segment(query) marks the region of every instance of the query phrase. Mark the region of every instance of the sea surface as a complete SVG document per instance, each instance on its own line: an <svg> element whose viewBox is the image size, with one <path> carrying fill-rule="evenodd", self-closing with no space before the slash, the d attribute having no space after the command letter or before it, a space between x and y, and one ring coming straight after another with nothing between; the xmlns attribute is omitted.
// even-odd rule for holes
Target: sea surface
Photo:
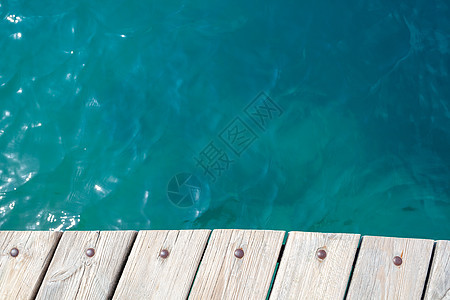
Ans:
<svg viewBox="0 0 450 300"><path fill-rule="evenodd" d="M339 232L440 239L450 239L450 2L445 0L389 1L375 0L216 1L198 0L186 1L112 0L49 1L0 0L0 230L77 230L241 228Z"/></svg>

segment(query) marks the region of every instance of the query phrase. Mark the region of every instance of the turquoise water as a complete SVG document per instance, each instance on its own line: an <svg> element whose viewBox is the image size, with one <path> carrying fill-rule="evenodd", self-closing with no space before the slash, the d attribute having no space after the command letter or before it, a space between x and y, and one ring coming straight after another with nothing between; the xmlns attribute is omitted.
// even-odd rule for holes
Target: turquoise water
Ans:
<svg viewBox="0 0 450 300"><path fill-rule="evenodd" d="M356 232L364 234L450 239L450 5L448 1L234 1L45 1L0 1L0 229L73 230L101 229L257 228L335 232Z"/></svg>

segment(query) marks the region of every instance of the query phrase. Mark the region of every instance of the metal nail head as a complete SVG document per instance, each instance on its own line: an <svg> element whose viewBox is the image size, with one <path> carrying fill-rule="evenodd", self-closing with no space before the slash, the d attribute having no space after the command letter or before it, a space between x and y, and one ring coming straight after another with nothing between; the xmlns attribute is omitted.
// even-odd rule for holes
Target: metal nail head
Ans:
<svg viewBox="0 0 450 300"><path fill-rule="evenodd" d="M89 257L93 257L95 254L95 250L92 248L90 248L86 250L86 255Z"/></svg>
<svg viewBox="0 0 450 300"><path fill-rule="evenodd" d="M17 257L19 253L19 250L16 248L12 248L10 251L10 255L13 257Z"/></svg>
<svg viewBox="0 0 450 300"><path fill-rule="evenodd" d="M402 258L398 256L395 256L393 259L393 261L394 265L399 266L402 264Z"/></svg>
<svg viewBox="0 0 450 300"><path fill-rule="evenodd" d="M164 259L168 257L169 255L169 251L165 249L163 249L162 251L161 249L159 256Z"/></svg>
<svg viewBox="0 0 450 300"><path fill-rule="evenodd" d="M327 254L325 250L321 249L320 248L317 252L317 256L320 260L324 260L326 258Z"/></svg>
<svg viewBox="0 0 450 300"><path fill-rule="evenodd" d="M240 248L238 249L236 249L234 253L234 256L240 259L244 256L244 251Z"/></svg>

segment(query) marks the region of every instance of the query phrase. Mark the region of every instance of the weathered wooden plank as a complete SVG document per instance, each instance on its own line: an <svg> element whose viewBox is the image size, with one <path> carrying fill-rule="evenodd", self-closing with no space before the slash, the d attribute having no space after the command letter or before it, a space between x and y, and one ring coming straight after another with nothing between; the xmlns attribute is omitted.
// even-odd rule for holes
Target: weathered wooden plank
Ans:
<svg viewBox="0 0 450 300"><path fill-rule="evenodd" d="M69 231L64 232L38 293L37 299L107 299L111 297L118 280L119 276L136 235L136 231ZM92 248L94 251L94 255L90 257L87 254L87 250Z"/></svg>
<svg viewBox="0 0 450 300"><path fill-rule="evenodd" d="M0 299L31 299L35 296L43 278L62 233L61 232L27 231L0 231ZM18 249L18 255L14 257L10 253L13 248Z"/></svg>
<svg viewBox="0 0 450 300"><path fill-rule="evenodd" d="M211 230L174 230L172 231L140 231L132 250L114 295L114 299L186 299L207 242ZM167 250L168 256L164 258L160 255L163 250Z"/></svg>
<svg viewBox="0 0 450 300"><path fill-rule="evenodd" d="M284 231L242 230L214 230L212 234L200 266L189 299L265 299L267 294L282 244L285 233ZM242 249L244 255L241 259L235 256L236 249Z"/></svg>
<svg viewBox="0 0 450 300"><path fill-rule="evenodd" d="M314 233L311 232L290 232L286 244L285 248L276 276L270 299L343 299L359 242L360 238L359 234ZM321 254L326 253L326 257L322 259L318 256L319 250Z"/></svg>
<svg viewBox="0 0 450 300"><path fill-rule="evenodd" d="M421 298L430 261L434 241L421 239L394 238L384 237L364 236L362 240L361 246L348 294L348 299L406 299L408 300ZM401 264L397 266L394 263L394 257L401 257ZM396 260L400 263L400 258Z"/></svg>
<svg viewBox="0 0 450 300"><path fill-rule="evenodd" d="M443 299L450 300L450 241L437 241L436 243L435 252L431 268L431 270L425 297L426 300L431 299Z"/></svg>

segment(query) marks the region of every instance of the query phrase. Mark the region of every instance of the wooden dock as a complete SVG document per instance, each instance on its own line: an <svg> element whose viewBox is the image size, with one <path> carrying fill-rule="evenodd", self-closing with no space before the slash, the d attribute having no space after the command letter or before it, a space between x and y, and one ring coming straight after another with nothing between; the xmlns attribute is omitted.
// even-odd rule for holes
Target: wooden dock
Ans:
<svg viewBox="0 0 450 300"><path fill-rule="evenodd" d="M0 231L0 299L199 299L423 299L450 299L450 241L366 236L350 234L271 231L263 230L230 230L104 231L78 231L56 232L30 231Z"/></svg>

